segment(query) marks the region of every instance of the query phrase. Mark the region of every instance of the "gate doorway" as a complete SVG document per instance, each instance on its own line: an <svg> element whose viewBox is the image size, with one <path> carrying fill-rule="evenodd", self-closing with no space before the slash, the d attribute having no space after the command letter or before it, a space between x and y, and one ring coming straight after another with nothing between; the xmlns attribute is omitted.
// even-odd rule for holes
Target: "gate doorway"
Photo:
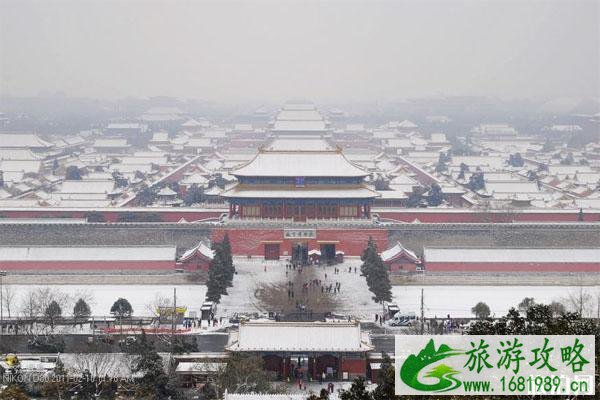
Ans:
<svg viewBox="0 0 600 400"><path fill-rule="evenodd" d="M280 244L278 243L266 243L264 246L264 256L265 260L279 260L280 258Z"/></svg>
<svg viewBox="0 0 600 400"><path fill-rule="evenodd" d="M335 262L335 258L336 254L335 244L321 244L320 248L321 256L321 262L329 264L331 264Z"/></svg>
<svg viewBox="0 0 600 400"><path fill-rule="evenodd" d="M299 242L300 243L295 243L292 247L292 257L291 259L292 263L303 265L308 265L308 247L307 243L303 243Z"/></svg>

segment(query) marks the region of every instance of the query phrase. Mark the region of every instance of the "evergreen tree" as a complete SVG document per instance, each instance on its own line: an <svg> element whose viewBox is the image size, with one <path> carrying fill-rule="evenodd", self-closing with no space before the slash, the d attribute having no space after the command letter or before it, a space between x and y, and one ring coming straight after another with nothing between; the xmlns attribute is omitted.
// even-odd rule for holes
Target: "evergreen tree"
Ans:
<svg viewBox="0 0 600 400"><path fill-rule="evenodd" d="M81 298L80 297L74 306L73 310L73 314L74 318L78 320L87 318L91 315L91 311L89 305Z"/></svg>
<svg viewBox="0 0 600 400"><path fill-rule="evenodd" d="M527 177L529 181L536 181L540 178L539 177L536 171L532 170L529 170L527 173Z"/></svg>
<svg viewBox="0 0 600 400"><path fill-rule="evenodd" d="M135 398L155 398L159 399L168 398L167 384L169 379L164 369L163 361L161 357L156 351L152 343L149 342L144 330L141 334L131 350L136 356L133 362L132 373L141 375L137 382L135 393Z"/></svg>
<svg viewBox="0 0 600 400"><path fill-rule="evenodd" d="M65 180L80 180L82 179L81 172L77 166L72 165L72 166L67 167L65 176Z"/></svg>
<svg viewBox="0 0 600 400"><path fill-rule="evenodd" d="M423 188L419 186L415 186L410 194L408 199L405 205L409 208L414 208L418 207L422 205L423 197Z"/></svg>
<svg viewBox="0 0 600 400"><path fill-rule="evenodd" d="M436 166L435 170L436 172L440 172L447 171L447 164L450 160L450 156L448 153L440 152L437 165Z"/></svg>
<svg viewBox="0 0 600 400"><path fill-rule="evenodd" d="M110 313L117 317L122 318L130 317L133 313L133 309L131 305L127 299L123 298L118 298L113 304L110 309Z"/></svg>
<svg viewBox="0 0 600 400"><path fill-rule="evenodd" d="M49 303L44 312L44 315L46 322L50 324L51 328L52 329L53 329L56 322L61 316L62 314L62 310L58 303L54 300Z"/></svg>
<svg viewBox="0 0 600 400"><path fill-rule="evenodd" d="M519 154L518 152L513 155L514 154L510 154L508 162L509 165L515 167L521 167L524 165L524 161L520 153Z"/></svg>
<svg viewBox="0 0 600 400"><path fill-rule="evenodd" d="M229 287L233 286L233 278L235 274L235 267L233 264L232 250L230 241L229 237L227 233L225 233L222 243L222 255L224 263L224 268L226 272L228 288Z"/></svg>
<svg viewBox="0 0 600 400"><path fill-rule="evenodd" d="M190 206L190 205L203 202L204 198L204 191L203 187L196 185L198 184L193 184L186 192L184 200L185 204L185 205Z"/></svg>
<svg viewBox="0 0 600 400"><path fill-rule="evenodd" d="M323 388L322 388L318 396L315 394L314 393L310 394L307 400L328 400L329 398L329 392L327 389Z"/></svg>
<svg viewBox="0 0 600 400"><path fill-rule="evenodd" d="M52 379L45 382L42 388L42 393L45 397L52 398L63 399L67 398L68 391L69 387L67 379L67 375L64 366L63 362L58 358L56 362L55 366L52 372Z"/></svg>
<svg viewBox="0 0 600 400"><path fill-rule="evenodd" d="M482 302L478 302L473 308L472 306L471 312L477 317L475 318L483 319L489 317L491 313L489 306L486 303Z"/></svg>
<svg viewBox="0 0 600 400"><path fill-rule="evenodd" d="M391 400L395 398L395 385L394 366L391 359L387 353L383 353L380 369L377 373L377 386L372 395L374 400Z"/></svg>
<svg viewBox="0 0 600 400"><path fill-rule="evenodd" d="M363 250L363 254L361 255L361 259L363 262L360 268L362 276L368 277L372 263L372 260L377 253L377 247L372 237L369 236L367 247Z"/></svg>
<svg viewBox="0 0 600 400"><path fill-rule="evenodd" d="M434 182L430 187L427 199L428 205L433 207L438 206L443 202L444 198L442 191L442 190L439 184Z"/></svg>
<svg viewBox="0 0 600 400"><path fill-rule="evenodd" d="M477 171L471 175L469 181L467 185L471 190L476 191L481 190L485 188L485 181L483 172L479 171Z"/></svg>
<svg viewBox="0 0 600 400"><path fill-rule="evenodd" d="M465 178L465 173L469 171L469 169L468 165L463 162L461 162L460 167L460 171L457 177L458 180L464 180Z"/></svg>
<svg viewBox="0 0 600 400"><path fill-rule="evenodd" d="M380 303L384 301L391 301L392 296L391 293L391 284L389 278L389 274L387 266L383 262L380 256L377 253L370 267L368 268L370 272L367 278L367 284L370 290L375 295L371 298L377 303Z"/></svg>
<svg viewBox="0 0 600 400"><path fill-rule="evenodd" d="M361 266L361 273L366 279L370 291L374 294L373 298L374 302L391 301L391 284L389 278L388 269L377 252L377 248L372 238L370 237L366 248L363 252L362 258L363 262Z"/></svg>
<svg viewBox="0 0 600 400"><path fill-rule="evenodd" d="M219 302L222 295L227 295L227 288L229 285L228 274L226 263L227 262L224 256L223 244L218 242L213 242L212 247L214 252L214 256L209 265L206 299L209 301Z"/></svg>
<svg viewBox="0 0 600 400"><path fill-rule="evenodd" d="M340 400L373 400L373 396L367 391L364 378L360 377L356 377L352 385L349 390L341 390L339 396Z"/></svg>

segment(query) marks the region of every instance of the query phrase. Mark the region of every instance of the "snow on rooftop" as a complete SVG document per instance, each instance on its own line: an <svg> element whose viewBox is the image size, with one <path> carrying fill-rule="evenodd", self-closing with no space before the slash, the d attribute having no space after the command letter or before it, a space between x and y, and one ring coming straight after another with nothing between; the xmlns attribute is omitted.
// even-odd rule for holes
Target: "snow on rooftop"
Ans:
<svg viewBox="0 0 600 400"><path fill-rule="evenodd" d="M208 259L211 260L214 258L214 251L209 247L204 244L205 243L200 242L198 245L186 251L181 257L181 261L185 261L190 258L194 256L195 254L199 254Z"/></svg>
<svg viewBox="0 0 600 400"><path fill-rule="evenodd" d="M334 147L322 139L312 139L314 138L306 139L302 138L296 139L283 139L279 138L281 139L276 139L268 145L265 149L271 151L300 151L298 150L307 151L330 151L336 149Z"/></svg>
<svg viewBox="0 0 600 400"><path fill-rule="evenodd" d="M99 180L91 179L87 180L64 180L58 193L63 194L105 194L113 192L115 188L115 182L111 179L103 179Z"/></svg>
<svg viewBox="0 0 600 400"><path fill-rule="evenodd" d="M272 131L276 132L279 131L289 131L306 132L315 131L319 132L328 130L325 122L321 120L314 121L312 120L296 120L292 121L282 120L284 121L277 120L274 124Z"/></svg>
<svg viewBox="0 0 600 400"><path fill-rule="evenodd" d="M36 155L28 149L16 149L18 148L4 149L0 148L0 160L38 160L39 156Z"/></svg>
<svg viewBox="0 0 600 400"><path fill-rule="evenodd" d="M177 193L167 186L165 186L156 194L159 196L176 196L177 194Z"/></svg>
<svg viewBox="0 0 600 400"><path fill-rule="evenodd" d="M240 324L237 336L231 334L228 349L232 351L323 351L346 352L361 352L371 350L372 346L368 342L368 337L362 335L360 325L356 323L340 322L333 323L317 322L270 322L254 321Z"/></svg>
<svg viewBox="0 0 600 400"><path fill-rule="evenodd" d="M142 124L138 123L111 123L107 125L106 129L125 130L129 129L134 130L145 130L146 126Z"/></svg>
<svg viewBox="0 0 600 400"><path fill-rule="evenodd" d="M119 147L130 147L127 143L127 139L113 138L115 139L96 139L93 145L93 147L99 148L103 148L108 147L108 148Z"/></svg>
<svg viewBox="0 0 600 400"><path fill-rule="evenodd" d="M0 133L0 148L36 148L43 147L45 148L54 146L51 143L46 141L34 134L3 133Z"/></svg>
<svg viewBox="0 0 600 400"><path fill-rule="evenodd" d="M404 120L397 125L398 128L413 129L418 127L418 125L408 120Z"/></svg>
<svg viewBox="0 0 600 400"><path fill-rule="evenodd" d="M383 261L390 261L397 257L403 253L407 254L411 258L419 261L419 257L412 251L403 247L400 242L397 242L395 246L380 253L380 255Z"/></svg>
<svg viewBox="0 0 600 400"><path fill-rule="evenodd" d="M368 175L368 173L346 159L340 151L310 151L306 152L300 151L260 151L255 158L248 163L232 171L231 174L237 176L270 176L317 177L333 176L336 177L363 177Z"/></svg>
<svg viewBox="0 0 600 400"><path fill-rule="evenodd" d="M42 163L40 160L2 160L0 163L0 171L10 172L11 171L17 172L32 173L39 173L41 169Z"/></svg>
<svg viewBox="0 0 600 400"><path fill-rule="evenodd" d="M101 246L75 247L36 246L24 247L17 246L11 247L5 246L0 248L0 261L114 261L175 261L176 248L171 246L142 246L120 247Z"/></svg>
<svg viewBox="0 0 600 400"><path fill-rule="evenodd" d="M526 263L597 263L600 272L600 248L491 248L446 248L424 247L424 258L426 262L462 262L466 263L473 262Z"/></svg>

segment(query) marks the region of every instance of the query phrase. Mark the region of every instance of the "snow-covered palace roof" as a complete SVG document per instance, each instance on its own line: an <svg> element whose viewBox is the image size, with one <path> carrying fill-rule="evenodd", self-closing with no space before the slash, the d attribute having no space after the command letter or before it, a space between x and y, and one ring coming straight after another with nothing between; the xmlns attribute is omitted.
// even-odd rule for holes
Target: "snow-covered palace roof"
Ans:
<svg viewBox="0 0 600 400"><path fill-rule="evenodd" d="M399 258L403 253L406 257L414 262L420 262L419 257L413 252L403 247L400 242L397 242L396 245L391 248L386 250L381 253L381 257L384 262L389 262Z"/></svg>
<svg viewBox="0 0 600 400"><path fill-rule="evenodd" d="M337 352L363 352L373 350L368 335L363 335L358 322L283 322L261 321L253 321L240 324L238 334L231 332L230 341L227 349L233 351L297 351L318 352L322 351Z"/></svg>
<svg viewBox="0 0 600 400"><path fill-rule="evenodd" d="M248 176L275 177L279 176L296 177L366 177L368 173L346 159L340 150L336 149L334 150L318 151L273 151L261 150L254 159L230 173L235 176Z"/></svg>
<svg viewBox="0 0 600 400"><path fill-rule="evenodd" d="M196 255L206 259L211 260L214 258L214 251L203 243L201 241L198 245L188 250L182 255L180 260L183 262L188 260L192 258Z"/></svg>

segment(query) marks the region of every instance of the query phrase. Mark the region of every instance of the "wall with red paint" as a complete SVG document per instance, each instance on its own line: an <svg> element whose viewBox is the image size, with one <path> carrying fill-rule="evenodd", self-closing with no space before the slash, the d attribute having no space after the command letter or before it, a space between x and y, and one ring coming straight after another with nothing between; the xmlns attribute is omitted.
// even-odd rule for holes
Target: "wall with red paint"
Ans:
<svg viewBox="0 0 600 400"><path fill-rule="evenodd" d="M346 256L360 256L367 244L369 237L372 237L380 250L385 250L388 246L388 232L384 229L353 229L341 230L317 229L316 239L284 239L283 229L279 229L222 228L213 230L212 235L212 241L221 241L226 231L232 244L232 251L234 255L239 255L264 256L264 242L271 242L280 241L280 255L285 257L285 251L290 257L292 253L292 246L299 241L304 241L308 243L309 249L320 249L320 245L319 241L328 241L332 242L337 241L336 246L336 251L343 251Z"/></svg>
<svg viewBox="0 0 600 400"><path fill-rule="evenodd" d="M357 375L366 376L366 359L349 359L343 358L341 361L341 372L347 372L352 375Z"/></svg>

